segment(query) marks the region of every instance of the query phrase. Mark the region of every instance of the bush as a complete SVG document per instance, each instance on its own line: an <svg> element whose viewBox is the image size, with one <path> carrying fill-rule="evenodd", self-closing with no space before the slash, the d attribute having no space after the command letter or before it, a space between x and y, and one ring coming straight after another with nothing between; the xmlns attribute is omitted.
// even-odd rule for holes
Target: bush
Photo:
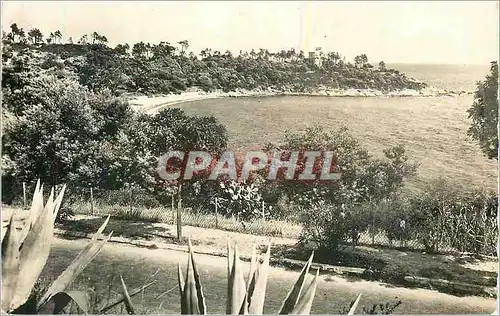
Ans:
<svg viewBox="0 0 500 316"><path fill-rule="evenodd" d="M105 191L97 195L96 202L110 205L114 205L127 206L131 205L135 207L156 208L161 206L161 203L157 200L155 196L148 191L144 189L140 188L134 188L130 189L123 189L117 190Z"/></svg>
<svg viewBox="0 0 500 316"><path fill-rule="evenodd" d="M312 243L313 247L318 248L318 252L322 255L335 253L339 248L342 245L348 240L348 235L346 213L342 211L338 208L320 201L319 201L308 210L302 213L302 220L303 229L299 238L299 242L305 246Z"/></svg>
<svg viewBox="0 0 500 316"><path fill-rule="evenodd" d="M403 146L398 146L385 150L385 159L373 158L346 129L342 128L336 131L325 131L320 127L308 128L304 134L288 134L282 146L268 145L266 149L278 149L283 148L284 156L291 151L334 151L335 169L341 173L340 181L323 181L319 180L297 181L298 172L294 181L278 181L277 183L283 194L287 194L291 200L304 214L302 221L304 228L303 241L314 241L321 248L336 251L338 246L350 239L352 243L356 244L361 233L367 229L372 221L371 208L385 198L398 191L403 187L404 181L415 173L416 166L408 161ZM317 175L321 171L321 157L313 169ZM316 218L319 207L329 209L328 214L321 210L322 218ZM299 173L304 166L304 162L299 160ZM279 179L283 179L284 173L277 172ZM311 228L315 232L309 232L307 227Z"/></svg>
<svg viewBox="0 0 500 316"><path fill-rule="evenodd" d="M263 200L258 187L255 183L249 183L245 181L240 182L232 181L228 181L226 182L219 182L221 190L220 189L217 200L219 207L218 211L222 214L230 217L234 217L238 220L248 220L264 216L270 214L268 209L262 209Z"/></svg>
<svg viewBox="0 0 500 316"><path fill-rule="evenodd" d="M407 243L414 238L414 234L416 231L412 226L412 211L407 200L403 197L398 195L383 201L378 205L378 210L375 221L380 228L385 234L391 244L395 241L402 243L402 246L407 246Z"/></svg>
<svg viewBox="0 0 500 316"><path fill-rule="evenodd" d="M417 240L422 244L427 252L436 252L445 247L454 247L457 251L488 254L494 254L498 236L498 228L496 224L497 216L497 198L496 194L478 191L466 192L460 192L456 190L454 185L443 180L439 180L430 184L421 195L409 198L410 215L408 223L410 230Z"/></svg>
<svg viewBox="0 0 500 316"><path fill-rule="evenodd" d="M450 245L456 249L463 252L471 252L475 254L479 254L496 255L496 245L498 241L498 228L497 224L498 198L495 194L488 194L479 191L475 191L458 198L454 204L455 208L453 213L449 220L449 228L448 237Z"/></svg>
<svg viewBox="0 0 500 316"><path fill-rule="evenodd" d="M428 185L423 194L409 198L410 207L414 213L410 224L415 233L415 237L424 247L427 252L433 253L438 251L443 246L448 244L446 234L449 230L449 220L453 213L455 201L459 194L444 180L439 180Z"/></svg>

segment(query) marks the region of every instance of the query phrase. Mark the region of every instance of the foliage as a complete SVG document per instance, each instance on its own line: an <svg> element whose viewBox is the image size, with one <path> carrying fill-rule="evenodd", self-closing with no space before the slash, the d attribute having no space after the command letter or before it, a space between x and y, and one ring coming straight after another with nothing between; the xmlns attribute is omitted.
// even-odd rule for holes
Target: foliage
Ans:
<svg viewBox="0 0 500 316"><path fill-rule="evenodd" d="M37 68L24 63L26 58L21 56L12 61L20 63L11 67L11 74L4 86L4 101L7 118L3 138L4 148L2 180L10 184L2 195L3 201L10 203L21 194L19 179L28 183L39 177L45 182L52 184L70 181L74 187L86 190L90 187L117 190L133 186L147 190L149 194L156 194L161 202L166 202L164 181L155 177L158 158L169 150L206 150L217 154L227 146L227 131L214 117L191 117L177 109L167 109L155 116L134 113L124 99L114 96L109 90L91 91L77 83L73 78L62 78L43 72L37 73Z"/></svg>
<svg viewBox="0 0 500 316"><path fill-rule="evenodd" d="M41 298L34 295L35 284L47 261L49 254L55 219L60 207L65 189L64 185L54 201L54 190L53 188L45 206L43 202L43 186L38 182L36 187L30 212L24 225L19 230L16 226L13 213L2 241L2 312L27 314L36 313L61 313L68 303L74 301L86 314L89 303L88 294L80 291L65 291L68 286L94 257L98 254L104 245L109 240L110 235L98 241L110 217L102 225L92 239L68 267L50 286Z"/></svg>
<svg viewBox="0 0 500 316"><path fill-rule="evenodd" d="M241 89L251 90L258 89L266 90L271 89L284 92L302 92L321 87L337 89L377 89L385 92L406 89L420 90L427 85L390 69L379 71L372 69L365 54L361 54L354 59L354 65L348 62L337 52L320 53L320 64L311 63L303 51L297 52L293 49L270 53L267 49L247 52L242 51L236 56L229 52L222 53L208 48L201 51L199 57L192 52L187 53L188 41L179 41L180 48L167 42L155 44L141 42L131 45L119 44L114 48L107 47L107 37L93 32L89 41L89 35L85 35L76 43L61 43L61 31L51 32L48 44L30 45L23 41L18 27L3 40L4 46L25 47L38 52L51 52L64 60L64 65L76 73L81 84L95 90L110 89L113 93L136 92L148 94L167 93L180 93L190 87L198 87L205 91L222 90L226 92ZM42 42L39 30L28 33L30 42ZM73 57L82 57L82 61Z"/></svg>
<svg viewBox="0 0 500 316"><path fill-rule="evenodd" d="M232 180L227 182L219 181L220 189L217 198L218 207L221 214L228 216L234 216L238 220L249 220L253 218L263 217L269 214L268 210L266 208L262 208L263 199L259 191L259 187L254 183L249 183L245 181L237 182Z"/></svg>
<svg viewBox="0 0 500 316"><path fill-rule="evenodd" d="M317 178L313 180L293 181L282 181L278 182L284 193L288 194L294 204L298 205L304 214L302 220L304 231L302 238L304 242L314 241L322 250L334 251L349 238L355 243L358 238L359 233L366 229L369 223L366 216L367 204L377 203L403 188L404 180L413 175L417 166L407 160L403 146L386 149L384 159L372 157L346 129L342 128L337 131L326 131L319 126L306 129L304 134L287 134L282 146L268 145L266 149L273 148L279 152L283 148L289 151L297 150L301 152L308 151L330 151L334 153L333 169L342 174L340 180L321 180ZM313 173L317 175L321 172L321 167L325 160L323 156L316 159L314 164ZM305 165L304 160L300 160L295 176L304 169ZM279 179L283 179L284 171L278 174ZM286 159L287 155L282 155L282 160Z"/></svg>
<svg viewBox="0 0 500 316"><path fill-rule="evenodd" d="M496 224L497 216L497 198L496 194L475 191L467 193L460 193L455 190L450 183L440 180L430 184L424 194L410 198L409 205L413 213L408 223L409 229L413 231L415 238L422 243L428 252L435 252L439 250L440 245L448 245L454 247L458 250L479 253L492 254L496 252L495 246L498 235L498 228Z"/></svg>
<svg viewBox="0 0 500 316"><path fill-rule="evenodd" d="M30 79L28 84L19 89L12 91L3 98L7 108L12 110L15 119L10 120L6 125L4 137L4 154L16 162L16 168L8 172L28 182L40 177L43 181L52 184L70 181L78 185L88 185L97 182L96 176L101 174L98 162L102 159L100 147L103 142L112 141L117 137L119 129L128 122L131 111L128 104L104 91L100 93L94 93L81 86L70 79L59 79L53 76L43 76Z"/></svg>
<svg viewBox="0 0 500 316"><path fill-rule="evenodd" d="M377 207L377 214L375 217L375 221L388 238L391 244L395 241L401 242L405 247L408 242L414 238L415 231L412 227L412 219L415 215L409 205L408 199L399 194L393 196L389 199L382 201Z"/></svg>
<svg viewBox="0 0 500 316"><path fill-rule="evenodd" d="M495 61L491 63L490 74L486 76L485 81L477 83L477 88L475 92L475 101L467 112L469 117L472 121L471 125L468 131L468 135L478 142L482 150L487 156L489 159L494 158L498 160L498 109L499 105L498 100L498 63Z"/></svg>
<svg viewBox="0 0 500 316"><path fill-rule="evenodd" d="M226 314L263 314L270 257L270 244L262 261L258 259L254 248L247 283L244 278L238 251L236 246L232 249L228 240L228 283L226 309ZM189 252L186 276L184 277L179 263L178 276L179 288L181 299L181 314L206 314L206 305L199 274L194 257L194 252L189 240ZM306 315L310 314L316 290L319 273L319 268L316 272L316 276L310 283L305 281L312 263L313 255L311 255L295 284L288 294L282 305L278 314L301 314ZM348 315L353 315L359 302L360 294L349 310Z"/></svg>

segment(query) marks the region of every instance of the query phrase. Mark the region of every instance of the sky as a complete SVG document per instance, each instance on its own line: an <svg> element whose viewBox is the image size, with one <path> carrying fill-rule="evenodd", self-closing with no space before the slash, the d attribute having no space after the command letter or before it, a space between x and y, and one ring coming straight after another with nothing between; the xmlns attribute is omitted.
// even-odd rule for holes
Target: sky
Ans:
<svg viewBox="0 0 500 316"><path fill-rule="evenodd" d="M125 42L132 44L141 41L155 43L162 41L173 43L188 39L190 46L188 50L198 53L205 48L238 54L242 50L265 48L271 51L294 48L308 52L319 46L325 51L337 51L348 60L361 53L365 53L371 62L407 63L485 64L498 59L499 31L499 1L431 1L427 2L409 1L394 1L380 2L372 1L326 2L298 1L226 2L206 1L202 2L190 1L180 2L166 1L2 1L2 30L9 31L9 26L14 22L24 29L38 28L45 34L58 30L63 33L63 41L71 36L76 41L84 34L90 34L95 31L106 36L111 46Z"/></svg>

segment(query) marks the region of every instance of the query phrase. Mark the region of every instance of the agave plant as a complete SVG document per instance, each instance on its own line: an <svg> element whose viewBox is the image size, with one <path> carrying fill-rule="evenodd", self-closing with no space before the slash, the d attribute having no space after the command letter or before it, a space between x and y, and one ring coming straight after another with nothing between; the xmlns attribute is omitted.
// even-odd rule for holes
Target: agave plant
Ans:
<svg viewBox="0 0 500 316"><path fill-rule="evenodd" d="M263 314L270 257L270 244L262 260L257 259L255 245L252 253L250 270L248 276L248 282L245 281L238 251L236 246L232 249L228 240L227 274L228 278L226 309L226 314ZM178 269L178 281L181 299L181 314L206 314L207 311L201 283L194 257L194 253L190 240L188 244L189 250L186 276L184 279L180 263ZM314 252L303 268L299 277L283 302L278 314L299 314L308 315L311 311L319 274L319 269L316 270L316 274L312 281L306 282L313 259ZM350 308L349 315L353 315L360 300L361 293Z"/></svg>
<svg viewBox="0 0 500 316"><path fill-rule="evenodd" d="M65 184L54 201L54 189L52 189L46 205L43 201L43 187L38 180L35 190L30 211L23 227L19 229L15 228L14 213L11 217L2 240L2 289L1 305L2 313L47 313L54 314L61 313L70 302L74 302L85 313L89 312L90 300L88 293L81 291L65 291L68 287L101 250L110 237L112 233L100 240L98 238L104 230L109 220L109 216L98 230L91 240L66 269L49 287L43 296L39 299L33 295L33 289L48 259L53 235L55 220L66 188Z"/></svg>

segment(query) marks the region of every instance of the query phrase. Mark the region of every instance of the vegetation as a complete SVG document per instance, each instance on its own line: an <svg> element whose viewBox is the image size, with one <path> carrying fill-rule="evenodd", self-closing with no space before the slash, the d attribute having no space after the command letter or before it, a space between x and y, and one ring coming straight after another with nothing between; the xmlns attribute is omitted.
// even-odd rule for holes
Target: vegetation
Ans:
<svg viewBox="0 0 500 316"><path fill-rule="evenodd" d="M303 233L300 240L307 243L314 242L321 250L329 252L336 251L338 247L349 239L356 243L360 234L368 229L370 222L369 217L370 209L365 207L369 203L376 203L391 196L402 188L404 180L415 174L417 166L407 160L403 146L385 149L385 159L373 158L346 129L342 128L337 131L326 131L319 127L307 128L304 134L289 133L281 146L269 145L268 148L291 151L295 150L310 151L332 151L335 155L335 169L341 173L341 180L332 182L319 180L297 181L284 181L276 183L278 191L289 195L292 203L297 205L302 215ZM323 157L317 161L313 173L320 175ZM281 175L281 179L284 175L283 169Z"/></svg>
<svg viewBox="0 0 500 316"><path fill-rule="evenodd" d="M478 142L482 150L489 159L494 158L498 160L498 109L499 105L498 96L498 63L495 61L491 63L490 74L486 76L485 81L477 83L477 89L475 93L475 99L473 104L468 111L469 118L473 121L468 132L469 136Z"/></svg>
<svg viewBox="0 0 500 316"><path fill-rule="evenodd" d="M38 278L46 263L49 255L51 242L53 236L54 222L63 198L65 187L61 190L55 200L53 188L46 204L43 203L43 186L38 182L36 187L31 209L24 225L19 229L15 227L14 214L12 216L2 241L2 312L26 314L41 313L61 313L70 302L75 302L86 314L89 301L87 293L76 291L66 291L67 287L100 251L105 243L109 240L111 234L102 240L98 240L107 223L107 219L91 240L70 265L50 286L42 297L37 297L33 291Z"/></svg>
<svg viewBox="0 0 500 316"><path fill-rule="evenodd" d="M257 258L255 248L254 249L251 261L251 266L247 282L245 282L237 248L231 249L228 241L228 288L226 306L226 314L263 314L268 271L269 267L270 253L270 245L261 263ZM184 279L180 265L178 272L179 288L181 295L181 314L206 314L206 306L201 283L196 266L192 249L191 244L189 244L189 255L186 278ZM306 286L306 279L312 262L313 256L312 254L308 261L302 270L301 274L293 287L284 301L278 314L302 314L306 315L310 314L316 289L319 270L316 271L316 277ZM361 294L359 295L351 307L348 314L353 315L359 302Z"/></svg>
<svg viewBox="0 0 500 316"><path fill-rule="evenodd" d="M337 89L373 89L385 92L406 89L422 90L427 84L416 81L393 69L387 69L382 61L377 69L373 68L365 54L357 55L353 65L336 52L320 53L312 59L306 58L304 52L297 52L293 49L272 53L265 49L257 51L241 52L237 57L228 51L224 53L207 48L200 52L199 57L192 52L188 53L189 41L181 41L177 45L166 42L154 44L140 42L133 45L119 44L113 48L107 46L107 37L94 32L89 40L86 34L75 44L71 37L66 44L61 43L62 35L60 31L52 32L47 40L47 44L43 43L43 36L38 29L29 30L28 41L14 23L9 33L4 36L3 40L5 47L4 56L13 55L27 50L41 54L41 58L38 62L46 67L54 66L63 68L73 76L76 76L81 84L93 90L110 89L113 93L136 92L151 94L164 93L180 93L190 87L198 87L206 91L219 90L226 91L264 89L272 89L284 92L305 92L322 87Z"/></svg>
<svg viewBox="0 0 500 316"><path fill-rule="evenodd" d="M40 298L35 290L38 278L48 259L56 215L61 205L65 186L54 201L54 189L46 204L43 203L43 186L38 182L34 194L32 206L26 222L19 231L15 226L14 213L11 218L5 235L2 240L2 313L36 314L41 313L59 314L64 312L70 302L75 303L81 312L104 312L113 306L123 302L129 314L136 314L130 297L140 291L129 292L122 277L121 281L123 298L97 310L91 310L92 305L90 295L81 291L65 291L67 288L100 251L112 234L98 241L109 220L109 216L91 240L70 265L48 288L44 295ZM263 311L270 255L270 245L262 263L257 259L255 248L252 258L252 263L247 286L244 279L237 248L231 249L228 241L228 273L227 310L228 314L262 314ZM206 305L192 247L189 240L189 260L185 280L179 264L178 276L179 288L181 295L181 314L206 314ZM313 256L311 255L300 276L284 302L279 314L309 314L313 303L319 270L316 273L316 278L303 290ZM347 314L353 314L360 300L359 295Z"/></svg>
<svg viewBox="0 0 500 316"><path fill-rule="evenodd" d="M228 147L228 130L214 117L191 116L178 109L167 109L153 115L135 113L120 92L172 93L182 91L189 87L199 86L207 90L264 89L299 91L314 87L394 89L419 88L423 86L390 69L381 61L376 71L368 62L368 57L361 53L351 65L337 53L320 54L318 63L292 50L273 54L265 50L232 56L207 49L201 52L201 59L187 52L190 43L182 41L179 48L165 42L154 45L139 42L131 47L125 44L110 49L106 36L94 32L90 37L82 37L77 43L61 44L62 33L53 31L46 45L39 30L33 29L26 34L16 25L12 25L10 33L5 35L2 55L4 64L2 86L4 105L5 131L3 135L3 201L10 204L21 196L21 182L32 183L38 178L51 185L72 183L66 204L61 206L61 215L71 215L69 204L83 198L91 187L97 191L96 198L113 204L155 207L177 203L209 214L214 212L215 196L219 215L245 222L263 219L291 219L303 225L302 242L314 242L321 250L331 252L346 244L358 244L362 233L383 233L392 241L418 240L429 251L438 251L440 244L450 244L462 250L490 253L492 212L485 205L489 193L478 192L462 197L446 196L446 210L429 187L420 197L401 197L405 183L416 173L416 165L410 162L405 148L398 145L385 149L382 157L374 157L345 129L326 131L318 127L308 128L304 134L288 134L282 143L267 145L264 150L280 150L286 160L291 150L329 150L335 152L335 165L342 174L341 180L332 184L319 181L278 181L264 184L262 175L255 175L247 181L207 180L207 171L199 173L189 180L166 181L157 176L157 158L169 150L206 150L216 158ZM470 132L475 136L492 133L495 120L484 120L482 108L494 109L496 99L494 79L499 70L492 64L492 73L485 82L478 85L475 108L468 113L476 118ZM124 217L134 218L138 215L130 211ZM491 135L480 138L494 143ZM283 179L282 171L277 178Z"/></svg>

